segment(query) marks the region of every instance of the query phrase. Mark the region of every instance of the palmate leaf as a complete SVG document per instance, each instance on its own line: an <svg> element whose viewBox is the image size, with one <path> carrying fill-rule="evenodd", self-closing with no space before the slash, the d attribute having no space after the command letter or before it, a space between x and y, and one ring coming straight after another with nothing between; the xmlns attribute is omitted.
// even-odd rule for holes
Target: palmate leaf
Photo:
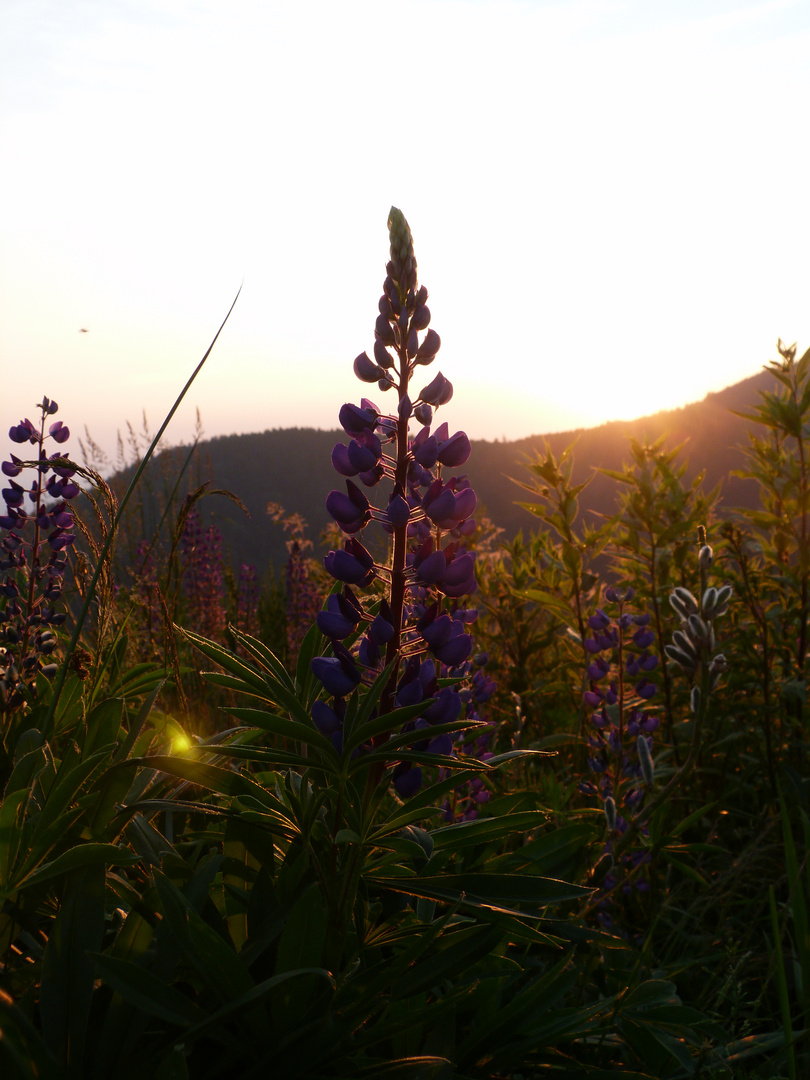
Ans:
<svg viewBox="0 0 810 1080"><path fill-rule="evenodd" d="M117 845L101 843L81 843L64 852L52 860L41 865L30 873L19 878L16 883L15 888L30 887L72 871L101 865L132 866L140 861L139 856L128 850Z"/></svg>
<svg viewBox="0 0 810 1080"><path fill-rule="evenodd" d="M263 675L243 660L222 646L190 631L177 628L200 652L223 668L228 675L211 672L201 673L209 681L260 698L287 709L294 718L305 725L310 721L308 711L300 701L294 686L290 686L289 676L284 671L284 678L280 678L275 672L267 672Z"/></svg>
<svg viewBox="0 0 810 1080"><path fill-rule="evenodd" d="M278 682L285 686L288 691L295 693L295 684L283 664L267 646L259 640L238 630L235 626L231 625L229 629L234 638L243 648L259 665L262 669L273 675Z"/></svg>
<svg viewBox="0 0 810 1080"><path fill-rule="evenodd" d="M119 767L145 768L169 774L227 796L251 795L264 802L269 794L263 786L243 773L236 773L189 755L184 757L160 755L129 759ZM215 753L219 748L195 748L194 752Z"/></svg>
<svg viewBox="0 0 810 1080"><path fill-rule="evenodd" d="M309 724L304 724L287 716L256 708L228 707L222 711L246 724L285 738L293 739L308 746L314 747L323 752L337 756L331 741L319 731L311 720Z"/></svg>
<svg viewBox="0 0 810 1080"><path fill-rule="evenodd" d="M349 754L363 744L371 741L386 733L397 731L410 721L421 715L425 710L430 700L401 708L377 717L370 716L375 704L369 704L364 694L364 699L357 714L352 717L348 716L344 728L344 753Z"/></svg>
<svg viewBox="0 0 810 1080"><path fill-rule="evenodd" d="M567 625L574 625L576 616L574 611L561 595L537 588L531 588L524 590L512 590L516 598L520 600L530 600L540 605Z"/></svg>
<svg viewBox="0 0 810 1080"><path fill-rule="evenodd" d="M31 876L34 872L68 836L71 825L83 815L84 811L81 807L73 805L94 772L109 759L106 749L94 754L86 761L80 761L78 748L74 745L69 747L43 802L42 808L33 821L31 832L26 838L25 854L13 875L18 885Z"/></svg>
<svg viewBox="0 0 810 1080"><path fill-rule="evenodd" d="M420 766L439 768L443 769L472 771L476 773L488 773L488 763L472 757L468 758L432 753L427 750L413 750L401 749L396 751L396 761L409 761ZM376 762L387 764L391 763L391 755L379 752L372 752L360 759L356 759L349 764L349 771L351 775L366 771L369 764Z"/></svg>

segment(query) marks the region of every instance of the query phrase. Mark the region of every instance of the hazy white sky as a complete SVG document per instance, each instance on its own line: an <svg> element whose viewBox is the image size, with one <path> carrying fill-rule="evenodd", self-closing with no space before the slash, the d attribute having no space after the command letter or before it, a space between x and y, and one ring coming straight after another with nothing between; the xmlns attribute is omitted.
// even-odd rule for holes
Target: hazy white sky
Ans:
<svg viewBox="0 0 810 1080"><path fill-rule="evenodd" d="M198 405L207 435L288 426L335 427L339 406L363 393L350 368L355 354L370 348L387 253L386 217L392 203L402 208L413 229L420 272L443 346L436 364L457 388L445 418L477 437L516 437L633 416L685 403L754 373L773 355L775 338L809 342L810 6L805 0L328 0L3 0L0 13L0 341L2 429L20 420L45 393L60 402L62 420L111 447L116 429L146 411L155 429L205 349L244 278L240 302L169 434L175 442L189 437Z"/></svg>

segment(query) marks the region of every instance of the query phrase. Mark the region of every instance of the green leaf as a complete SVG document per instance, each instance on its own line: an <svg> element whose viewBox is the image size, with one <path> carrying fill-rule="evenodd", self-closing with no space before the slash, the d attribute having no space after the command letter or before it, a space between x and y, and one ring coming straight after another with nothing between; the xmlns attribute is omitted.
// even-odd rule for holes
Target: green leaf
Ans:
<svg viewBox="0 0 810 1080"><path fill-rule="evenodd" d="M85 843L77 845L22 877L17 883L17 887L37 885L65 873L84 868L110 865L125 866L132 866L140 861L139 856L126 849L113 844L97 843Z"/></svg>
<svg viewBox="0 0 810 1080"><path fill-rule="evenodd" d="M453 1064L447 1058L430 1055L418 1055L393 1059L384 1063L357 1069L354 1074L358 1080L440 1080L447 1075L446 1070ZM458 1080L465 1080L462 1076Z"/></svg>
<svg viewBox="0 0 810 1080"><path fill-rule="evenodd" d="M317 882L306 888L292 907L278 943L275 971L276 977L299 969L319 969L327 938L327 930L324 900ZM308 1012L317 989L317 977L313 975L305 978L284 982L273 998L273 1028L280 1032L285 1032L301 1022Z"/></svg>
<svg viewBox="0 0 810 1080"><path fill-rule="evenodd" d="M229 942L202 918L186 896L164 874L156 873L155 884L161 901L164 919L185 956L203 977L214 994L224 1003L252 989L254 985L253 980Z"/></svg>
<svg viewBox="0 0 810 1080"><path fill-rule="evenodd" d="M43 962L39 999L43 1036L52 1053L67 1066L67 1075L78 1080L84 1080L84 1053L94 980L93 964L88 954L101 948L104 925L105 874L103 864L83 866L72 872L57 916L49 935Z"/></svg>
<svg viewBox="0 0 810 1080"><path fill-rule="evenodd" d="M223 708L224 712L235 717L244 723L286 738L295 740L309 746L314 746L323 752L335 754L333 744L317 729L312 721L306 725L296 720L265 710L239 707L241 708Z"/></svg>
<svg viewBox="0 0 810 1080"><path fill-rule="evenodd" d="M490 954L502 940L501 929L495 926L473 926L443 937L427 958L414 965L395 982L392 997L396 999L415 995L441 985L446 980L452 980L466 974L477 962Z"/></svg>
<svg viewBox="0 0 810 1080"><path fill-rule="evenodd" d="M83 747L83 756L87 756L104 747L116 743L121 726L124 704L123 698L110 698L101 702L92 709L88 715L86 731Z"/></svg>
<svg viewBox="0 0 810 1080"><path fill-rule="evenodd" d="M545 907L550 904L579 899L591 894L591 890L569 883L532 875L508 875L481 873L468 873L455 875L384 877L370 875L366 878L381 887L408 895L440 900L453 903L461 900L467 903L500 906L524 903L534 907Z"/></svg>
<svg viewBox="0 0 810 1080"><path fill-rule="evenodd" d="M661 852L667 861L684 875L704 887L708 888L708 883L704 877L695 869L673 855L668 849L664 848Z"/></svg>
<svg viewBox="0 0 810 1080"><path fill-rule="evenodd" d="M96 969L103 980L126 1000L145 1013L173 1025L183 1027L207 1021L207 1015L183 994L169 985L163 979L158 978L139 964L123 959L96 953L91 955Z"/></svg>
<svg viewBox="0 0 810 1080"><path fill-rule="evenodd" d="M524 833L544 825L547 820L547 814L542 811L529 811L507 815L502 817L480 818L472 821L460 822L437 828L431 831L431 836L438 848L453 851L459 850L466 846L487 844L510 836L517 832Z"/></svg>
<svg viewBox="0 0 810 1080"><path fill-rule="evenodd" d="M488 863L488 869L505 872L517 871L529 867L536 873L545 874L579 856L603 829L603 818L600 811L598 825L586 822L574 823L554 829L532 840L515 850L495 858Z"/></svg>
<svg viewBox="0 0 810 1080"><path fill-rule="evenodd" d="M24 837L23 826L26 805L29 793L27 789L22 789L6 796L0 807L0 890L7 890L11 881L19 850Z"/></svg>
<svg viewBox="0 0 810 1080"><path fill-rule="evenodd" d="M256 638L246 634L231 625L229 629L238 643L253 657L262 668L272 674L279 683L285 686L289 692L295 692L295 684L282 663L266 645Z"/></svg>

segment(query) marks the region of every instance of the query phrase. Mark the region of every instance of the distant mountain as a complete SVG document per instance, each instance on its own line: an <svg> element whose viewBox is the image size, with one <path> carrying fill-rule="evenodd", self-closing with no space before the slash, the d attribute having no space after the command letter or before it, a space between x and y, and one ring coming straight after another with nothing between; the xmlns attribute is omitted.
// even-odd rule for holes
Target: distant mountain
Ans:
<svg viewBox="0 0 810 1080"><path fill-rule="evenodd" d="M473 441L471 457L465 468L485 513L511 537L521 528L525 533L538 527L537 519L516 503L530 496L511 481L529 476L522 463L548 443L555 455L574 442L575 482L596 474L580 501L582 509L610 513L615 509L616 482L596 472L600 467L619 469L629 460L629 438L650 442L667 433L670 448L684 443L681 460L687 463L688 479L706 469L705 490L722 481L722 504L729 507L748 504L756 495L753 483L729 476L731 470L741 467L750 424L730 411L749 410L759 402L759 392L775 386L773 375L764 371L692 404L631 421L614 421L592 428L505 442ZM331 467L330 454L335 442L348 439L344 432L296 428L217 437L198 445L196 474L213 480L213 487L233 492L249 508L250 520L230 501L220 495L206 498L200 506L206 518L217 524L234 563L252 563L262 571L272 565L279 569L286 557L285 533L266 516L268 502L281 504L288 513L300 513L310 525L309 535L316 541L329 519L324 506L328 491L343 484ZM182 462L189 451L174 447L161 454L155 464L165 468Z"/></svg>

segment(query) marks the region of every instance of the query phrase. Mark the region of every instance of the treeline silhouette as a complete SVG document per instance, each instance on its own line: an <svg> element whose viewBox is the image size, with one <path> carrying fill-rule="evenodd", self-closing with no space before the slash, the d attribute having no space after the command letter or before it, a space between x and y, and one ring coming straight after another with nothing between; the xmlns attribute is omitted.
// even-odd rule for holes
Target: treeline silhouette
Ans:
<svg viewBox="0 0 810 1080"><path fill-rule="evenodd" d="M683 444L679 461L687 465L686 480L705 471L705 491L722 482L720 509L752 504L756 497L756 484L731 475L742 466L750 422L734 413L749 410L758 404L760 391L772 389L776 380L765 370L693 404L630 421L612 421L597 427L507 441L472 440L472 454L465 469L479 497L479 509L510 539L521 529L525 534L540 527L536 518L518 504L529 497L513 480L525 480L528 475L523 463L548 445L556 456L574 443L574 483L592 479L580 498L580 513L609 515L615 511L617 481L600 473L600 468L618 470L629 461L629 440L650 443L665 435L669 449ZM288 514L301 514L317 547L319 535L329 522L324 503L330 489L343 487L343 479L327 467L333 445L348 438L343 431L294 428L216 437L199 443L188 476L196 482L210 481L212 488L231 492L246 506L248 518L231 499L212 494L197 504L204 521L217 525L232 563L252 563L262 572L272 567L278 570L286 558L286 534L267 514L268 503L280 504ZM189 448L180 446L167 449L154 462L153 469L160 472L164 492L187 461ZM148 509L143 521L145 535L150 524Z"/></svg>

